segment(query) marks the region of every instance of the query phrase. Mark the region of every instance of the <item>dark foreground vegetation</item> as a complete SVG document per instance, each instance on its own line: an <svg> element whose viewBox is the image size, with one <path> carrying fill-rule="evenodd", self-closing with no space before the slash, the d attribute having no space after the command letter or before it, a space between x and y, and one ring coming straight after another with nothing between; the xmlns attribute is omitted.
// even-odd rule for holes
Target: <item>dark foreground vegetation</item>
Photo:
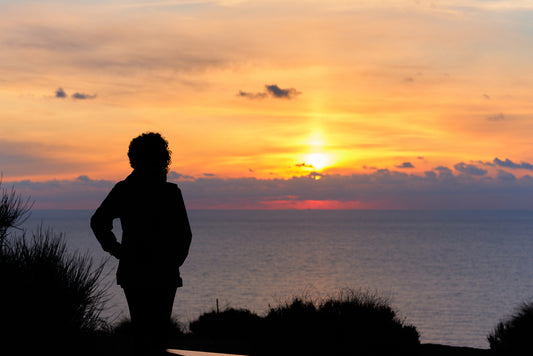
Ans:
<svg viewBox="0 0 533 356"><path fill-rule="evenodd" d="M203 315L197 320L190 324L190 338L206 345L210 343L214 346L227 348L227 351L257 355L369 355L395 353L408 354L416 354L419 346L419 335L414 326L407 325L397 317L396 313L389 305L385 299L369 293L350 290L345 290L332 297L317 301L306 298L295 298L270 309L265 316L261 317L247 310L229 309L219 312L214 311Z"/></svg>
<svg viewBox="0 0 533 356"><path fill-rule="evenodd" d="M39 228L29 236L20 228L30 213L31 204L28 200L24 200L12 190L4 189L0 183L0 355L30 355L43 353L59 355L72 354L72 348L79 347L81 340L105 328L105 323L100 317L100 313L104 306L105 290L100 287L100 281L103 265L94 266L90 257L68 252L61 234L56 234L50 229ZM13 235L13 231L18 231L18 235Z"/></svg>
<svg viewBox="0 0 533 356"><path fill-rule="evenodd" d="M99 279L103 264L94 267L89 257L67 253L65 244L49 230L38 230L31 238L21 237L7 244L0 252L0 275L1 287L0 300L2 339L1 347L12 350L23 349L29 353L43 350L66 351L77 344L80 339L87 335L103 328L105 323L100 317L104 299L104 290L100 288Z"/></svg>
<svg viewBox="0 0 533 356"><path fill-rule="evenodd" d="M517 308L512 316L498 323L496 327L488 337L491 350L500 355L533 355L533 302L523 304Z"/></svg>
<svg viewBox="0 0 533 356"><path fill-rule="evenodd" d="M533 303L524 304L509 318L500 322L488 337L491 350L480 350L439 345L420 345L417 329L401 320L387 300L377 294L348 289L327 298L319 299L296 297L269 308L263 316L247 310L230 308L205 313L186 327L175 320L169 332L170 348L176 348L263 356L270 355L423 355L477 355L489 353L500 355L533 355ZM29 235L19 228L29 213L31 205L13 192L3 189L0 183L0 355L108 355L132 355L130 323L126 320L112 326L99 316L105 306L106 291L100 284L103 263L94 266L91 257L68 252L63 238L49 229L39 228Z"/></svg>

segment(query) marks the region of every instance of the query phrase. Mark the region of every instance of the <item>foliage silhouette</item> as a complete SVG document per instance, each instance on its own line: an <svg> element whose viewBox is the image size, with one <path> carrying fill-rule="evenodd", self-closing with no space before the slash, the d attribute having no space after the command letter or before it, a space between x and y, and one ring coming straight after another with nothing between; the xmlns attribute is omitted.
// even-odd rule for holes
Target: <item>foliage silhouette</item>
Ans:
<svg viewBox="0 0 533 356"><path fill-rule="evenodd" d="M225 340L224 351L249 353L253 355L347 355L351 354L370 355L391 352L402 354L418 352L419 335L415 327L404 323L390 306L387 299L371 293L348 289L340 292L335 296L321 300L313 300L307 297L296 297L275 307L271 307L265 316L261 317L246 310L229 309L219 313L211 312L204 314L190 325L192 335L215 342L219 339Z"/></svg>
<svg viewBox="0 0 533 356"><path fill-rule="evenodd" d="M414 326L408 325L398 318L396 313L389 304L387 299L372 293L358 290L346 289L341 291L335 296L319 301L313 301L308 299L296 298L291 302L271 309L266 317L267 342L257 349L256 354L267 355L272 353L292 355L300 354L311 355L327 354L332 355L342 355L353 354L364 355L385 354L391 352L403 354L416 352L419 345L419 334Z"/></svg>
<svg viewBox="0 0 533 356"><path fill-rule="evenodd" d="M77 344L81 338L104 327L105 323L100 315L105 303L105 289L98 283L103 270L104 262L95 266L89 256L68 252L61 234L57 235L50 229L40 227L29 240L25 234L8 241L0 253L0 279L2 283L2 293L0 293L0 305L1 313L0 326L4 331L2 349L13 350L24 347L26 353L48 351L60 354L71 352L70 348Z"/></svg>
<svg viewBox="0 0 533 356"><path fill-rule="evenodd" d="M200 315L198 319L189 323L189 327L190 333L180 340L178 344L185 344L185 347L198 348L207 351L222 352L240 354L249 354L254 340L261 331L262 325L262 318L256 314L245 309L239 309L229 308L222 311L212 311Z"/></svg>
<svg viewBox="0 0 533 356"><path fill-rule="evenodd" d="M245 309L238 309L230 308L220 312L214 311L202 314L197 320L190 323L189 328L193 334L210 338L223 339L231 338L246 339L250 339L257 330L260 325L261 318L257 315Z"/></svg>
<svg viewBox="0 0 533 356"><path fill-rule="evenodd" d="M15 192L13 187L10 191L2 186L2 181L0 176L0 251L4 248L5 241L7 237L9 229L20 229L20 227L26 220L29 216L32 205L28 199L23 199L20 195Z"/></svg>
<svg viewBox="0 0 533 356"><path fill-rule="evenodd" d="M516 308L514 314L507 319L499 322L492 332L487 337L492 351L498 354L507 355L529 355L533 354L533 341L531 337L533 333L533 302L523 304Z"/></svg>

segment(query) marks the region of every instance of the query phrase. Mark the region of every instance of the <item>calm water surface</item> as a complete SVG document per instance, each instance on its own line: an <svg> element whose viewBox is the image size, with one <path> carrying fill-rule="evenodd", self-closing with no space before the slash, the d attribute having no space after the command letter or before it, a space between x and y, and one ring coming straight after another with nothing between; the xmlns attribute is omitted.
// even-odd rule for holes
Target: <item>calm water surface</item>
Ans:
<svg viewBox="0 0 533 356"><path fill-rule="evenodd" d="M294 295L326 296L341 288L368 289L389 297L393 306L406 321L416 326L421 335L421 342L488 348L486 337L499 320L510 314L517 305L533 298L533 212L529 211L319 211L189 211L194 238L190 254L182 270L185 286L178 290L174 310L175 315L185 322L195 319L202 313L213 309L218 298L221 307L229 306L249 309L263 314L268 307ZM86 251L97 261L106 257L88 228L91 211L56 211L34 211L26 226L32 230L40 222L58 232L64 232L68 247L73 250ZM114 321L127 315L127 305L120 289L114 285L115 259L107 262L108 274L103 282L111 285L106 317Z"/></svg>

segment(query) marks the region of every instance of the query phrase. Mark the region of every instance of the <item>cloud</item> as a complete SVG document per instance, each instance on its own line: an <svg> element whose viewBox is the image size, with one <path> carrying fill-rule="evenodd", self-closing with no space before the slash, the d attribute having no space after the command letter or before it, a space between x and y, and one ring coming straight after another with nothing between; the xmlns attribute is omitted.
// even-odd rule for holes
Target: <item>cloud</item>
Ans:
<svg viewBox="0 0 533 356"><path fill-rule="evenodd" d="M263 208L282 202L290 206L298 202L318 201L358 202L363 206L410 209L468 209L529 208L533 207L533 179L528 176L518 178L506 172L500 172L495 178L483 177L461 174L455 175L450 168L441 166L419 175L384 169L371 173L344 175L333 175L312 173L308 175L283 179L234 178L204 177L179 183L188 205L199 208Z"/></svg>
<svg viewBox="0 0 533 356"><path fill-rule="evenodd" d="M16 191L24 197L28 197L34 204L34 209L46 209L50 208L59 209L95 209L105 197L116 182L105 180L94 180L85 175L81 175L73 179L57 180L51 180L40 182L25 180L16 182L4 183L7 185L13 186Z"/></svg>
<svg viewBox="0 0 533 356"><path fill-rule="evenodd" d="M96 95L92 95L81 93L75 92L77 93L72 94L71 98L78 100L85 100L94 99L98 96Z"/></svg>
<svg viewBox="0 0 533 356"><path fill-rule="evenodd" d="M250 99L262 99L267 97L267 94L265 93L256 93L246 92L241 90L240 92L239 90L238 96Z"/></svg>
<svg viewBox="0 0 533 356"><path fill-rule="evenodd" d="M443 166L439 166L433 169L441 174L453 174L453 172L450 168Z"/></svg>
<svg viewBox="0 0 533 356"><path fill-rule="evenodd" d="M439 173L439 179L446 180L450 180L454 178L453 172L450 168L443 166L439 166L433 169L437 172Z"/></svg>
<svg viewBox="0 0 533 356"><path fill-rule="evenodd" d="M487 174L488 172L487 170L480 168L475 165L470 164L466 164L462 162L455 165L454 166L455 170L468 175L479 176L483 176Z"/></svg>
<svg viewBox="0 0 533 356"><path fill-rule="evenodd" d="M180 180L189 180L194 179L194 177L189 175L185 175L174 171L170 171L167 176L168 179L171 180L179 181Z"/></svg>
<svg viewBox="0 0 533 356"><path fill-rule="evenodd" d="M2 32L1 42L10 52L15 59L30 52L36 55L25 56L25 61L19 61L10 75L15 78L39 68L51 77L62 78L66 72L72 70L82 76L97 77L105 77L108 82L117 77L128 78L128 85L145 81L135 75L139 70L155 74L151 76L151 85L161 82L169 83L168 76L161 76L159 72L169 70L186 76L195 71L202 71L207 68L222 67L233 61L236 50L225 45L230 42L231 34L221 31L213 36L205 37L197 33L196 28L202 28L198 21L188 29L180 30L168 25L176 20L169 17L149 16L143 18L144 26L137 26L137 19L121 12L116 13L112 11L105 15L98 11L78 8L71 14L77 25L72 27L72 19L53 18L54 6L42 5L40 16L30 16L23 7L11 10L12 18L7 14L0 25ZM94 16L103 17L115 20L111 22L103 20L98 26L91 20ZM172 77L172 82L186 83L190 78ZM169 37L179 41L179 46L168 45ZM239 50L246 53L248 47L242 46Z"/></svg>
<svg viewBox="0 0 533 356"><path fill-rule="evenodd" d="M75 100L87 100L94 99L98 96L96 94L92 95L78 92L75 92L75 93L71 95L71 98ZM68 97L67 93L65 92L63 88L58 88L55 93L55 97L63 99Z"/></svg>
<svg viewBox="0 0 533 356"><path fill-rule="evenodd" d="M516 177L511 173L501 170L499 170L497 174L497 178L502 181L515 181L516 179Z"/></svg>
<svg viewBox="0 0 533 356"><path fill-rule="evenodd" d="M505 121L506 119L506 118L503 113L497 113L499 114L489 115L487 118L488 121Z"/></svg>
<svg viewBox="0 0 533 356"><path fill-rule="evenodd" d="M338 202L337 206L356 206L360 207L410 209L533 209L533 178L528 175L519 178L512 174L501 170L493 177L483 175L464 174L461 170L472 173L472 166L460 162L457 166L460 170L456 173L448 167L440 166L420 174L410 174L400 171L381 169L371 173L345 174L322 174L314 172L307 175L284 179L278 178L258 178L252 177L226 178L210 175L195 177L171 171L168 176L169 181L177 183L182 190L187 205L189 209L241 208L265 208L295 206L305 206L306 202ZM15 182L5 182L8 186L12 184L17 191L35 202L35 208L78 208L95 209L105 197L116 182L93 179L85 175L81 175L73 179L36 182L27 180Z"/></svg>
<svg viewBox="0 0 533 356"><path fill-rule="evenodd" d="M514 169L520 169L533 170L533 165L529 163L525 162L521 162L520 164L514 162L508 159L505 159L505 161L500 160L498 157L493 160L493 164L497 166Z"/></svg>
<svg viewBox="0 0 533 356"><path fill-rule="evenodd" d="M58 98L66 98L67 96L67 95L63 89L62 88L58 88L55 93L55 97Z"/></svg>
<svg viewBox="0 0 533 356"><path fill-rule="evenodd" d="M66 145L59 142L49 142L45 143L37 141L31 141L4 138L0 140L0 155L1 169L4 174L14 176L24 176L33 175L37 172L42 175L64 174L66 173L77 172L88 167L86 162L83 162L77 159L76 152L80 152L81 148L74 145Z"/></svg>
<svg viewBox="0 0 533 356"><path fill-rule="evenodd" d="M301 93L294 88L282 89L278 85L275 84L271 85L265 85L265 92L248 92L240 90L237 96L246 98L251 99L262 99L270 97L277 99L292 99Z"/></svg>
<svg viewBox="0 0 533 356"><path fill-rule="evenodd" d="M304 162L303 162L299 164L295 164L296 167L303 168L314 168L312 164L307 164Z"/></svg>
<svg viewBox="0 0 533 356"><path fill-rule="evenodd" d="M301 94L301 92L298 92L296 89L292 88L285 89L281 89L278 85L274 84L275 85L266 85L265 87L268 93L272 95L273 97L278 98L282 98L291 99L296 96Z"/></svg>
<svg viewBox="0 0 533 356"><path fill-rule="evenodd" d="M395 166L396 168L403 169L407 169L414 168L413 164L409 162L404 162L400 165Z"/></svg>

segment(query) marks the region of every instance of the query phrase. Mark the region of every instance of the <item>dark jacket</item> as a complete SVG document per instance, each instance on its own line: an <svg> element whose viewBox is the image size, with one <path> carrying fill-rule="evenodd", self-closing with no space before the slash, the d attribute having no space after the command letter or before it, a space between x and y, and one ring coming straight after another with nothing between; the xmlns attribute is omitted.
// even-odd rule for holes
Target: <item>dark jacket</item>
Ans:
<svg viewBox="0 0 533 356"><path fill-rule="evenodd" d="M119 259L119 264L117 272L117 283L122 286L141 287L178 287L182 285L179 269L187 257L192 235L186 211L181 192L176 184L166 182L166 175L152 175L135 171L123 181L117 183L91 218L91 228L103 249ZM112 231L112 220L120 218L123 233L121 243L118 242Z"/></svg>

